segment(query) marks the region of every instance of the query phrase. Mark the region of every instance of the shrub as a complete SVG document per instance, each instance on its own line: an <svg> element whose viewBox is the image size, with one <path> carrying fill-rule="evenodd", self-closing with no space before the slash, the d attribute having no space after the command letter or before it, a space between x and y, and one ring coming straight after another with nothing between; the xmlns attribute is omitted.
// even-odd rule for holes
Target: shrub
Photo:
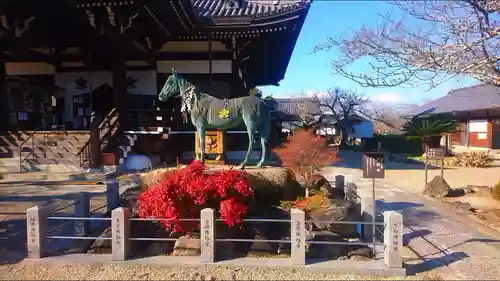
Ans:
<svg viewBox="0 0 500 281"><path fill-rule="evenodd" d="M331 164L338 160L337 157L337 148L332 146L328 146L324 138L315 134L313 129L305 128L296 130L291 137L280 147L274 149L274 152L278 157L281 162L282 166L303 177L305 182L306 194L306 198L309 194L309 188L312 184L311 180L314 173L323 167Z"/></svg>
<svg viewBox="0 0 500 281"><path fill-rule="evenodd" d="M469 153L463 153L459 154L454 157L453 163L455 166L464 167L483 167L492 162L494 160L486 153L476 152L473 152Z"/></svg>
<svg viewBox="0 0 500 281"><path fill-rule="evenodd" d="M138 196L138 215L142 218L163 218L168 219L159 222L167 231L172 230L176 232L188 232L198 227L198 223L181 223L180 219L190 219L198 217L201 210L205 208L213 208L219 211L220 217L230 227L240 224L243 216L247 210L247 201L252 198L253 192L248 182L243 175L242 171L236 170L229 170L206 173L204 165L199 161L194 161L184 169L179 169L171 172L157 184L150 186Z"/></svg>
<svg viewBox="0 0 500 281"><path fill-rule="evenodd" d="M500 181L492 188L491 193L493 199L500 201Z"/></svg>

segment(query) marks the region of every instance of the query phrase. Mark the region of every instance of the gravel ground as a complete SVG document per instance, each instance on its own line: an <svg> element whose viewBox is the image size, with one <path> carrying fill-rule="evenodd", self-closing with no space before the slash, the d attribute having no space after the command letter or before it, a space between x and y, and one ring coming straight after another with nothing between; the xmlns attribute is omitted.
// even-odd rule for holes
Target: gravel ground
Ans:
<svg viewBox="0 0 500 281"><path fill-rule="evenodd" d="M247 269L229 268L222 267L212 268L167 268L156 266L126 265L49 265L27 264L10 265L0 266L0 280L208 280L324 280L443 280L438 277L426 274L407 277L406 278L396 277L380 277L330 274L303 272L296 270Z"/></svg>

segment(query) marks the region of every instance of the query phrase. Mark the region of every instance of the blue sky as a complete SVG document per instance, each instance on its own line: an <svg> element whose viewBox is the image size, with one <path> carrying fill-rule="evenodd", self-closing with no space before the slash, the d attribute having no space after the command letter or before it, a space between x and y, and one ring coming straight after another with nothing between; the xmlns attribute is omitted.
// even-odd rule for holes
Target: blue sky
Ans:
<svg viewBox="0 0 500 281"><path fill-rule="evenodd" d="M328 36L337 37L364 25L370 26L376 24L379 20L379 14L384 14L392 11L398 13L399 11L392 6L381 1L359 1L315 0L312 5L296 45L284 79L280 83L279 87L271 86L261 87L265 95L271 94L275 97L284 97L299 96L303 93L324 91L329 88L337 86L346 89L356 90L374 99L408 103L418 103L444 95L452 89L473 85L475 81L471 79L452 80L442 84L436 88L429 90L426 86L417 88L408 86L388 88L363 88L358 84L338 75L333 75L328 65L329 59L335 56L335 51L322 52L314 54L310 54L314 46L324 41Z"/></svg>

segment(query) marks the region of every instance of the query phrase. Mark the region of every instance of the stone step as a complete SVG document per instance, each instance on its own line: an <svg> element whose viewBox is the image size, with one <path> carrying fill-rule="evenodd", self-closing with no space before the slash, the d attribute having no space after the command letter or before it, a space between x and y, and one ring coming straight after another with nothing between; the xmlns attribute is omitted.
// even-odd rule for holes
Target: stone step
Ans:
<svg viewBox="0 0 500 281"><path fill-rule="evenodd" d="M34 172L25 172L21 173L17 172L16 173L2 174L3 178L0 182L3 181L5 182L20 181L72 181L76 180L81 181L104 181L113 178L116 174L113 172L91 173L87 173L83 171L65 172L54 172L36 171Z"/></svg>

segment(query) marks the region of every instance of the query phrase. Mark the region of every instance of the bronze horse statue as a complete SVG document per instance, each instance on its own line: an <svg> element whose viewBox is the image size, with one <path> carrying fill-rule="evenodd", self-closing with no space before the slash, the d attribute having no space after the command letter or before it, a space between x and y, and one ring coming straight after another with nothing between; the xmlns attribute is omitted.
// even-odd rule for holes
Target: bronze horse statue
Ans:
<svg viewBox="0 0 500 281"><path fill-rule="evenodd" d="M198 133L200 146L200 154L198 160L204 161L205 141L205 133L207 129L220 129L225 130L245 124L247 130L249 142L248 149L244 161L240 164L239 168L244 168L249 159L253 149L254 137L254 133L259 134L262 150L261 158L256 167L262 167L267 157L268 145L268 139L270 131L271 121L270 109L262 99L252 96L248 96L230 99L219 99L201 92L197 87L187 80L182 77L173 69L171 74L168 78L159 94L159 100L164 102L173 97L180 96L182 104L181 111L185 114L189 113L191 121Z"/></svg>

